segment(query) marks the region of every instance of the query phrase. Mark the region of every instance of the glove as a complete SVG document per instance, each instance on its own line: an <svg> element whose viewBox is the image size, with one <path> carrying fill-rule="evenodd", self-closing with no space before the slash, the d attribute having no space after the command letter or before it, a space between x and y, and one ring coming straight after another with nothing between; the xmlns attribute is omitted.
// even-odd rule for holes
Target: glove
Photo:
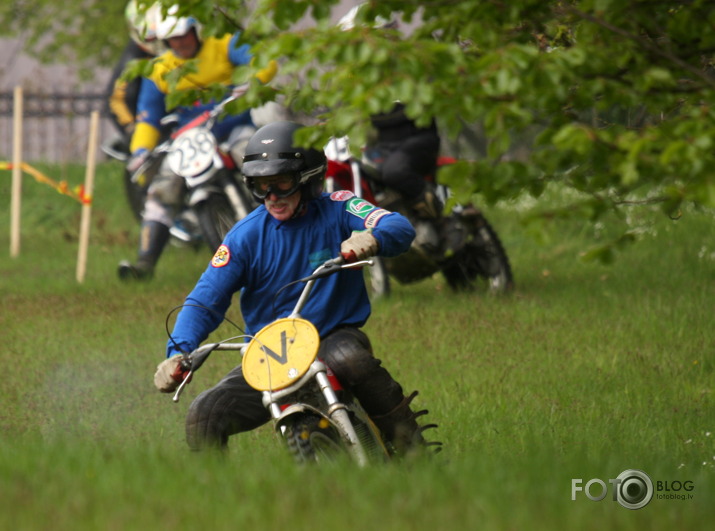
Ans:
<svg viewBox="0 0 715 531"><path fill-rule="evenodd" d="M178 387L189 375L189 371L184 369L180 364L184 356L176 355L165 360L158 365L154 378L154 384L161 392L168 393L174 392Z"/></svg>
<svg viewBox="0 0 715 531"><path fill-rule="evenodd" d="M140 149L131 155L131 156L126 166L127 171L133 175L142 165L147 159L149 155L149 151L145 149Z"/></svg>
<svg viewBox="0 0 715 531"><path fill-rule="evenodd" d="M378 250L378 243L375 237L368 231L353 231L352 235L346 240L342 242L340 250L341 254L346 261L350 262L365 259L375 255Z"/></svg>

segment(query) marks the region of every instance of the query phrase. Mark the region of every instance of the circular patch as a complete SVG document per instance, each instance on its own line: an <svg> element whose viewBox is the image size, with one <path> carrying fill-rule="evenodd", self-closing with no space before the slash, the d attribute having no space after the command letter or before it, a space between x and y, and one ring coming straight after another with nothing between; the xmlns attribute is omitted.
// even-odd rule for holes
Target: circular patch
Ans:
<svg viewBox="0 0 715 531"><path fill-rule="evenodd" d="M348 190L340 190L334 192L330 195L330 199L334 201L344 201L350 199L355 196L353 192Z"/></svg>
<svg viewBox="0 0 715 531"><path fill-rule="evenodd" d="M225 266L229 263L230 259L230 252L227 246L222 244L218 248L215 253L211 261L211 265L216 268Z"/></svg>

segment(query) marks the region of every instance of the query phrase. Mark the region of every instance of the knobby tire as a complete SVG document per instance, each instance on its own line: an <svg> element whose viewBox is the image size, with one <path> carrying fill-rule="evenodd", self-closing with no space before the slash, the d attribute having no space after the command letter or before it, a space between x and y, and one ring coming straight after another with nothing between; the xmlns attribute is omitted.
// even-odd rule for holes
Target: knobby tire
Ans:
<svg viewBox="0 0 715 531"><path fill-rule="evenodd" d="M291 453L297 462L301 463L335 461L338 457L347 455L339 434L331 424L320 416L307 414L298 416L286 426L285 439Z"/></svg>
<svg viewBox="0 0 715 531"><path fill-rule="evenodd" d="M443 274L449 286L456 291L470 290L475 288L478 280L485 281L489 293L498 294L510 291L513 287L513 275L510 263L501 241L496 232L491 226L484 216L480 214L477 219L469 228L468 238L464 248L457 252L452 263L443 269Z"/></svg>

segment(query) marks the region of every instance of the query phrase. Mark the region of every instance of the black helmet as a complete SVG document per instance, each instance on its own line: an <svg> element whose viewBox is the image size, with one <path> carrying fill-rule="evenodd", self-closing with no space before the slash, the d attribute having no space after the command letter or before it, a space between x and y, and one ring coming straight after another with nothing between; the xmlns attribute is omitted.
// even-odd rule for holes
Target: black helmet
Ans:
<svg viewBox="0 0 715 531"><path fill-rule="evenodd" d="M291 193L302 187L304 200L315 198L322 192L323 184L326 168L326 157L322 150L310 148L294 147L293 142L294 132L304 126L295 122L283 121L276 121L262 127L252 136L247 145L243 160L242 171L247 185L258 199L262 200L267 196L256 191L254 184L254 179L260 177L267 177L282 174L294 174L296 178L295 185Z"/></svg>

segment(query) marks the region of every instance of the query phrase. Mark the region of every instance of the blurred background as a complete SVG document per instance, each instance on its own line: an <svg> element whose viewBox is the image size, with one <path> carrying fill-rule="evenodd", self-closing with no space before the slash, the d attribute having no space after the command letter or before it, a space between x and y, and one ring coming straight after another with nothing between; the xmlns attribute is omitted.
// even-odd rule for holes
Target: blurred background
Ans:
<svg viewBox="0 0 715 531"><path fill-rule="evenodd" d="M25 52L25 39L21 36L17 38L0 37L0 47L4 52L0 57L0 160L10 160L13 147L13 94L15 87L21 86L23 90L23 161L30 162L65 163L70 162L83 163L86 159L87 141L91 111L96 110L101 112L100 131L100 143L116 134L115 130L107 116L105 106L107 85L111 75L113 63L96 69L92 80L83 79L79 67L69 64L44 64ZM342 0L333 11L333 19L337 20L360 2L356 0ZM98 160L107 159L106 155L99 149L97 153ZM309 25L312 21L304 20L299 25ZM125 38L130 34L126 31Z"/></svg>

